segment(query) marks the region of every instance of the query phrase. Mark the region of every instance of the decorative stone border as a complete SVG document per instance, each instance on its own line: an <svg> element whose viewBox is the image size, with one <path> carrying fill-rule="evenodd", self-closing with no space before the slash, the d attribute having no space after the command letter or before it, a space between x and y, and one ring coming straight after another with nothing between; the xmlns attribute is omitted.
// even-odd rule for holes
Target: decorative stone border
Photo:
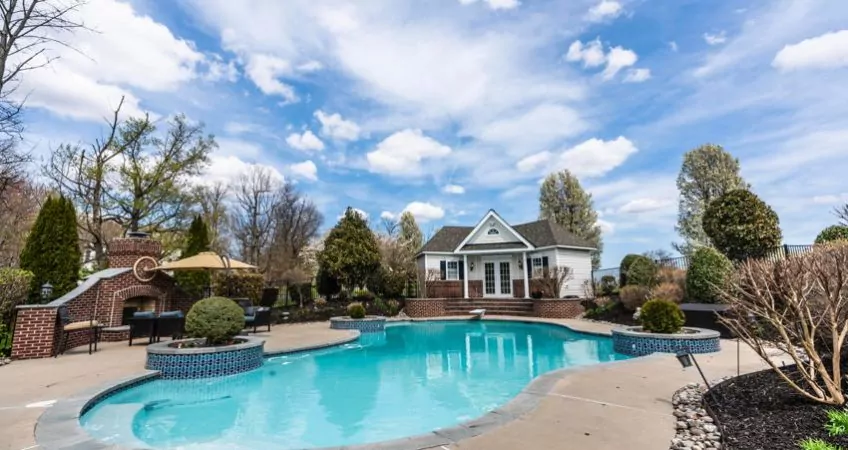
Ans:
<svg viewBox="0 0 848 450"><path fill-rule="evenodd" d="M381 332L385 330L386 317L380 316L366 316L365 318L357 319L351 318L347 316L339 316L330 318L330 329L349 330L357 330L361 333L370 333Z"/></svg>
<svg viewBox="0 0 848 450"><path fill-rule="evenodd" d="M675 353L682 350L697 354L704 353L711 353L720 351L720 332L701 328L685 327L684 329L695 333L662 334L643 332L640 327L624 327L612 329L614 351L631 356L642 356L657 352L664 353Z"/></svg>
<svg viewBox="0 0 848 450"><path fill-rule="evenodd" d="M256 369L264 363L264 340L250 337L238 337L246 342L233 345L214 347L184 348L176 348L169 345L175 342L186 342L191 340L172 341L163 343L152 344L147 347L147 356L146 369L160 372L160 376L165 379L186 379L203 378L236 374Z"/></svg>

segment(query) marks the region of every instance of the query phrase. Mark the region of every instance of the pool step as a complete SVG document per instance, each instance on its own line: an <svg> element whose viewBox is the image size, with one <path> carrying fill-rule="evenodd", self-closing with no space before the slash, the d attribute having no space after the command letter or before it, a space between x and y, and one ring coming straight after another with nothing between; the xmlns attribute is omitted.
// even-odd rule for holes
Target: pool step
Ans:
<svg viewBox="0 0 848 450"><path fill-rule="evenodd" d="M490 300L470 299L447 299L445 305L445 313L448 315L468 315L469 311L480 308L485 309L487 315L506 315L529 316L533 316L533 305L532 301L519 299L496 299Z"/></svg>

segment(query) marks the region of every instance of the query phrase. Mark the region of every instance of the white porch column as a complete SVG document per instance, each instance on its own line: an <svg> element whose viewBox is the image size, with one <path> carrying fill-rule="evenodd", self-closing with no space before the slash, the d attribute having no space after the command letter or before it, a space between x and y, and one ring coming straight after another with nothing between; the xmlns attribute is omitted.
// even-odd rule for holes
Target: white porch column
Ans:
<svg viewBox="0 0 848 450"><path fill-rule="evenodd" d="M529 289L528 272L531 269L528 267L526 267L527 263L526 252L522 252L522 265L525 266L523 271L524 291L524 298L529 299L530 297Z"/></svg>
<svg viewBox="0 0 848 450"><path fill-rule="evenodd" d="M464 298L467 299L469 298L468 281L468 260L467 255L463 255L463 290Z"/></svg>

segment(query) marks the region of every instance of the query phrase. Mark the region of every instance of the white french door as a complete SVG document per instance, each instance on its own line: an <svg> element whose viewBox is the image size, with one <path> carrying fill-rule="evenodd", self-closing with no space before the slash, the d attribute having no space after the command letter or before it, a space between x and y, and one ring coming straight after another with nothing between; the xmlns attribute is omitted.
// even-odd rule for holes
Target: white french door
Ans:
<svg viewBox="0 0 848 450"><path fill-rule="evenodd" d="M484 296L491 297L512 297L511 267L509 260L490 260L484 262Z"/></svg>

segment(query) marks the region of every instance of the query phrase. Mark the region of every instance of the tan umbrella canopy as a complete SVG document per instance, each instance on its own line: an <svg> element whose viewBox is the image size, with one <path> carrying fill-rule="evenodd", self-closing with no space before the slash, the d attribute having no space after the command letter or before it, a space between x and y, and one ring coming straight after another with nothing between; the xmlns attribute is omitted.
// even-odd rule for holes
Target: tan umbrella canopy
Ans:
<svg viewBox="0 0 848 450"><path fill-rule="evenodd" d="M219 255L214 252L201 252L199 254L175 261L166 262L156 268L160 270L172 270L176 271L183 270L224 270L231 269L240 270L257 269L257 267L243 262L231 259L226 256Z"/></svg>

